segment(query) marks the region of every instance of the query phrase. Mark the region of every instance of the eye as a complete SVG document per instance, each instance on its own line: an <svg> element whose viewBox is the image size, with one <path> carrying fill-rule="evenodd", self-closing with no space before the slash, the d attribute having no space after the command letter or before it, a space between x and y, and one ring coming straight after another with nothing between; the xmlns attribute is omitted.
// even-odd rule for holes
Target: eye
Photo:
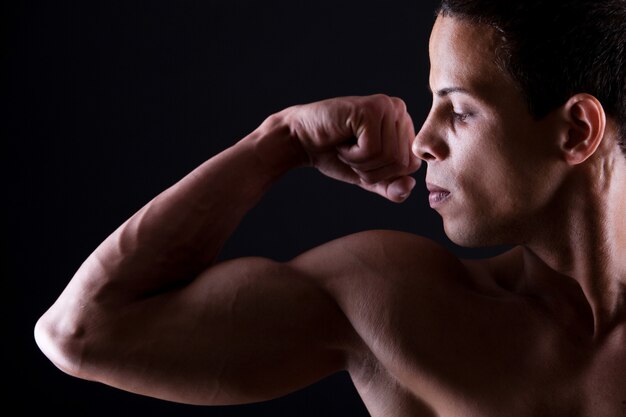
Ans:
<svg viewBox="0 0 626 417"><path fill-rule="evenodd" d="M472 115L472 113L464 113L452 111L452 117L454 122L457 123L465 123L469 117L470 118Z"/></svg>

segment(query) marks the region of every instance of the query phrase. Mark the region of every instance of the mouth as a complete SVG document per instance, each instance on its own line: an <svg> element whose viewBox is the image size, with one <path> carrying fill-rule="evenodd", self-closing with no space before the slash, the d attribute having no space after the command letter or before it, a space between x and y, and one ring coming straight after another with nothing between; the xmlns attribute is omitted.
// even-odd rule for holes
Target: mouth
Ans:
<svg viewBox="0 0 626 417"><path fill-rule="evenodd" d="M451 194L449 190L443 188L438 186L431 183L426 183L427 188L429 192L429 204L433 209L442 205L449 198Z"/></svg>

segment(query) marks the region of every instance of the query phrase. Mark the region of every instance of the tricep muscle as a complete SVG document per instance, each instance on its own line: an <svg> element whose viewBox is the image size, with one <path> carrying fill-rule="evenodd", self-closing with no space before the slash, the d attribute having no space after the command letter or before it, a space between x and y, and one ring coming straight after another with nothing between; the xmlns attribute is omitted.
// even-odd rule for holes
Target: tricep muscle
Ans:
<svg viewBox="0 0 626 417"><path fill-rule="evenodd" d="M128 306L102 315L107 320L100 323L95 318L93 330L85 332L85 337L97 337L97 341L89 341L90 351L82 353L83 373L99 376L100 381L129 391L175 401L200 404L231 404L258 401L277 397L310 384L343 368L352 330L347 320L333 299L315 282L287 265L260 258L242 258L211 266L184 288L143 299Z"/></svg>

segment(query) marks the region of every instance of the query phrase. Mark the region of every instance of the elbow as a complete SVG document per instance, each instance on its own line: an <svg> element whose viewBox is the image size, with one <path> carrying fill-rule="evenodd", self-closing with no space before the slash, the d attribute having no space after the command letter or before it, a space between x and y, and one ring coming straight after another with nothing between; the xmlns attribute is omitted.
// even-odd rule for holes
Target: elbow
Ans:
<svg viewBox="0 0 626 417"><path fill-rule="evenodd" d="M72 376L80 378L86 378L83 374L84 340L82 333L77 326L68 326L63 318L52 317L50 310L40 318L36 323L34 329L34 338L37 345L44 355L58 368L62 371Z"/></svg>

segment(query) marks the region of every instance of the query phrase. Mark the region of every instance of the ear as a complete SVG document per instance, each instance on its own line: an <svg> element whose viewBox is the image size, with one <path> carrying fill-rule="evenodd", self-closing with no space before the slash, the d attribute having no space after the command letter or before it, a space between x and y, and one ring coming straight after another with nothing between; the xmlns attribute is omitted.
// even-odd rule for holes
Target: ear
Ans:
<svg viewBox="0 0 626 417"><path fill-rule="evenodd" d="M568 131L564 133L561 149L564 158L569 164L574 165L580 164L589 158L596 151L604 136L606 125L606 115L602 106L598 99L589 94L581 93L573 96L568 100L562 108Z"/></svg>

